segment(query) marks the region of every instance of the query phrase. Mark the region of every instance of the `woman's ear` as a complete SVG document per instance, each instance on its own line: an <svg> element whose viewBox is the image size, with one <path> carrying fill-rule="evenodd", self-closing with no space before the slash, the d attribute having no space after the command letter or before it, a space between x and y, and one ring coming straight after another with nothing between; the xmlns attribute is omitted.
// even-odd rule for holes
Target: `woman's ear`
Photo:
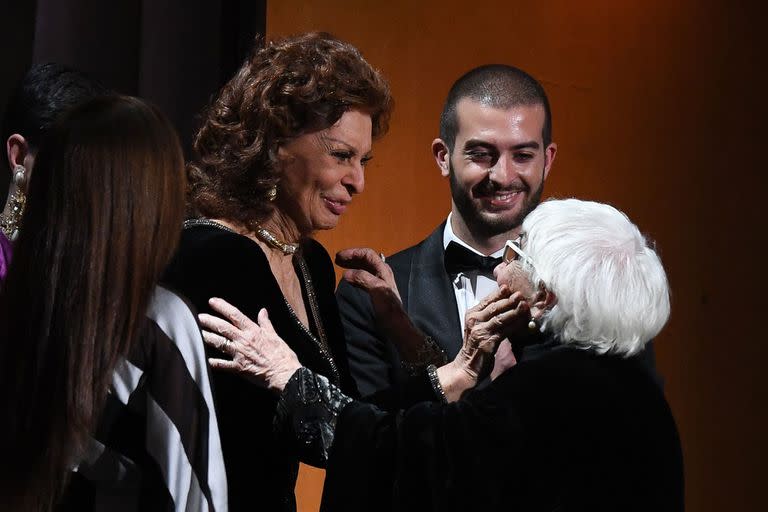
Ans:
<svg viewBox="0 0 768 512"><path fill-rule="evenodd" d="M550 309L557 303L557 299L556 295L542 284L541 283L531 302L531 316L538 319L543 315L545 311Z"/></svg>
<svg viewBox="0 0 768 512"><path fill-rule="evenodd" d="M13 174L14 170L17 165L25 166L25 160L29 154L29 145L25 138L19 134L11 134L6 142L6 155L9 168Z"/></svg>

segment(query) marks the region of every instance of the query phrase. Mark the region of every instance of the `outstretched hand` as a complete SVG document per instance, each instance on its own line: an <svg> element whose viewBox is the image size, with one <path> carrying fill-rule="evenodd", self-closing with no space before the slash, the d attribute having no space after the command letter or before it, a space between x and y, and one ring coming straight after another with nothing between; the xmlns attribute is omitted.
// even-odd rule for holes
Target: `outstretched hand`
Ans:
<svg viewBox="0 0 768 512"><path fill-rule="evenodd" d="M370 296L378 318L380 313L385 314L394 308L401 308L402 303L391 268L385 262L380 254L368 248L352 248L338 252L335 259L336 264L346 269L342 277L351 284L367 292Z"/></svg>
<svg viewBox="0 0 768 512"><path fill-rule="evenodd" d="M208 359L212 368L224 370L244 376L256 384L274 391L281 392L290 378L301 366L295 353L275 331L269 319L266 309L260 309L256 323L223 299L213 298L208 301L212 309L225 318L205 314L197 315L203 330L203 339L209 345L232 357L232 360L213 358Z"/></svg>
<svg viewBox="0 0 768 512"><path fill-rule="evenodd" d="M379 253L367 248L355 248L339 251L336 256L336 263L340 266L347 269L342 277L354 286L367 292L371 300L377 324L388 340L392 342L396 347L404 361L415 361L419 359L419 355L424 346L425 336L412 322L403 307L392 270Z"/></svg>

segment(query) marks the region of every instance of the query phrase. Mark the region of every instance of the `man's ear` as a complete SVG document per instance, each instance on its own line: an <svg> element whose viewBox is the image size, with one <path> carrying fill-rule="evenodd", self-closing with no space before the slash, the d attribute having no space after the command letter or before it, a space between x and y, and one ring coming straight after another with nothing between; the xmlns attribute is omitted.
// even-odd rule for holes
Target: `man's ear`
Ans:
<svg viewBox="0 0 768 512"><path fill-rule="evenodd" d="M544 179L546 180L556 156L557 152L557 147L556 143L552 142L547 147L545 150L545 156Z"/></svg>
<svg viewBox="0 0 768 512"><path fill-rule="evenodd" d="M24 165L25 159L29 153L29 146L25 138L18 133L10 135L6 142L6 155L9 168L12 174L15 172L14 170L17 165Z"/></svg>
<svg viewBox="0 0 768 512"><path fill-rule="evenodd" d="M432 143L432 153L443 177L448 177L450 172L450 151L446 143L441 138L436 138Z"/></svg>
<svg viewBox="0 0 768 512"><path fill-rule="evenodd" d="M542 284L536 292L531 302L531 315L535 318L539 319L544 312L545 311L552 308L557 302L557 298L556 295Z"/></svg>

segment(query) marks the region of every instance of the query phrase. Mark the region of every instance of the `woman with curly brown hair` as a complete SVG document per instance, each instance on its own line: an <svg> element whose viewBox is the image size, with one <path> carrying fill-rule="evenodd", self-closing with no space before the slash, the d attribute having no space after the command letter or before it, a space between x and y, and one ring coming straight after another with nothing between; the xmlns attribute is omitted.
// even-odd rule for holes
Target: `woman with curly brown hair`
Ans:
<svg viewBox="0 0 768 512"><path fill-rule="evenodd" d="M364 167L370 159L372 139L385 134L392 103L388 85L353 46L324 33L312 33L272 42L255 51L213 101L193 142L197 157L189 167L191 205L196 218L186 222L179 250L166 274L166 282L182 292L201 311L210 311L208 299L222 297L253 318L263 307L268 309L279 334L288 341L303 363L355 396L355 386L348 372L342 328L334 295L335 275L332 263L324 248L310 237L316 230L333 229L355 195L364 189ZM272 425L277 400L271 394L226 371L213 374L214 391L228 481L230 509L295 510L294 488L299 460L274 436Z"/></svg>

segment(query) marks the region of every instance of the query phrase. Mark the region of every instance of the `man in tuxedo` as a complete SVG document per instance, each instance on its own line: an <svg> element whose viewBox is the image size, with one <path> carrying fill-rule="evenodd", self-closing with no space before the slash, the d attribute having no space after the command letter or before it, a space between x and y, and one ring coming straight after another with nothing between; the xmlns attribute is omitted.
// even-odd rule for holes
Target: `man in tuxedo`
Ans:
<svg viewBox="0 0 768 512"><path fill-rule="evenodd" d="M501 258L505 242L518 236L523 219L540 201L545 181L555 159L557 147L551 139L551 114L548 100L542 85L522 70L506 65L488 65L473 69L457 80L450 90L440 119L440 137L432 141L432 151L441 174L449 179L453 206L447 219L423 241L388 258L404 308L413 323L423 333L426 344L433 340L443 351L448 360L453 359L462 345L465 312L497 288L492 271ZM370 297L366 292L343 280L336 293L346 334L350 367L362 395L366 396L401 383L407 376L395 347L378 327ZM515 363L509 343L505 341L497 355L497 372Z"/></svg>

